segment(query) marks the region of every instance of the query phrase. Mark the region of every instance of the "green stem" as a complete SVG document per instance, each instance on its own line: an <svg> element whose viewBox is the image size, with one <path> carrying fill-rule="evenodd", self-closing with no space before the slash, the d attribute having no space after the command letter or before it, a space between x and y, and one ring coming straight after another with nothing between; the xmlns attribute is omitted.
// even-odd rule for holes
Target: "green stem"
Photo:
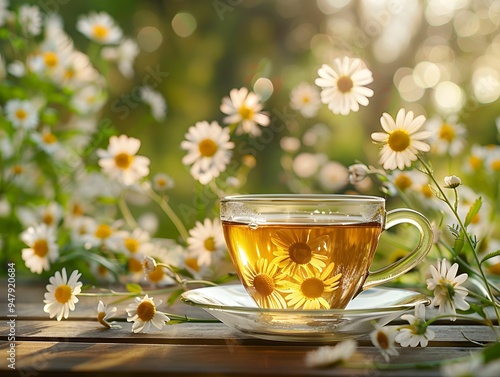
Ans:
<svg viewBox="0 0 500 377"><path fill-rule="evenodd" d="M187 243L187 239L190 237L187 230L182 222L167 202L149 187L146 190L147 194L156 202L170 219L178 231L183 241Z"/></svg>
<svg viewBox="0 0 500 377"><path fill-rule="evenodd" d="M135 229L137 227L137 223L128 206L126 202L125 195L126 197L126 190L123 190L118 201L118 205L123 216L127 224L131 229Z"/></svg>
<svg viewBox="0 0 500 377"><path fill-rule="evenodd" d="M471 248L474 258L476 262L482 279L484 283L490 299L494 297L492 292L491 287L487 278L483 270L474 246L474 244L468 233L466 228L457 211L453 205L450 202L439 184L436 180L429 166L418 156L418 159L424 168L427 174L436 186L445 202L449 207L452 211L459 224L459 225L463 232L467 242ZM493 305L497 319L500 324L500 311L493 301ZM500 329L496 329L496 336L499 341L500 339Z"/></svg>

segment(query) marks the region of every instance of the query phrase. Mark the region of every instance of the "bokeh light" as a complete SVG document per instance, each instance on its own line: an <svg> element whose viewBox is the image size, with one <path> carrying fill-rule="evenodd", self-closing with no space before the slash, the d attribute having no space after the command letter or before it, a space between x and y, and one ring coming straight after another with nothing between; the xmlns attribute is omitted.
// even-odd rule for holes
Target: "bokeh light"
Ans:
<svg viewBox="0 0 500 377"><path fill-rule="evenodd" d="M159 29L155 27L151 26L147 26L138 31L137 37L137 41L140 48L144 51L149 52L153 52L157 50L161 45L163 41L163 37Z"/></svg>
<svg viewBox="0 0 500 377"><path fill-rule="evenodd" d="M187 37L194 33L197 27L197 22L195 18L190 13L184 12L178 12L172 20L172 27L174 31L178 36L183 37Z"/></svg>

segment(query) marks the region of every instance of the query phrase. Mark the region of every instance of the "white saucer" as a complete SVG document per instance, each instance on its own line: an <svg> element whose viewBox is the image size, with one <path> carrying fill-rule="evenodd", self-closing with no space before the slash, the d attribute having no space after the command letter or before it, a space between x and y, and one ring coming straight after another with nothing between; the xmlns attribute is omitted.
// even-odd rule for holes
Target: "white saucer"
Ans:
<svg viewBox="0 0 500 377"><path fill-rule="evenodd" d="M427 305L431 302L426 295L416 292L407 290L390 288L373 288L363 292L350 302L346 309L315 310L265 309L258 308L253 299L248 295L243 286L239 285L231 285L201 288L185 292L181 296L181 300L187 304L203 308L226 325L259 338L284 341L318 342L331 341L337 341L350 338L356 338L371 332L377 324L382 326L397 318L420 303Z"/></svg>

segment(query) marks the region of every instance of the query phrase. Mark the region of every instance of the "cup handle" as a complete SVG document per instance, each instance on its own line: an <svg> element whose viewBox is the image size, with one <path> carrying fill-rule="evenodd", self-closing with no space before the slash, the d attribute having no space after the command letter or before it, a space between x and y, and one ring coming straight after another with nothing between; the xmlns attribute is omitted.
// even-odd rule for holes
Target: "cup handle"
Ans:
<svg viewBox="0 0 500 377"><path fill-rule="evenodd" d="M398 209L387 212L386 223L384 231L396 225L403 223L409 223L416 227L419 231L420 237L418 245L406 256L392 264L374 272L369 272L362 289L365 290L378 285L383 284L400 276L410 270L422 261L426 256L430 250L433 244L433 230L428 220L423 215L416 211L409 209Z"/></svg>

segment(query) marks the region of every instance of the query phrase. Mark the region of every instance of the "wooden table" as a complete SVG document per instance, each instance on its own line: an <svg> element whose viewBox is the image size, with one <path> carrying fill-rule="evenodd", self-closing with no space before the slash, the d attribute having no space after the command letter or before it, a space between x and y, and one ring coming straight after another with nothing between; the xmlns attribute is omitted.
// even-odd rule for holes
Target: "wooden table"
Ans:
<svg viewBox="0 0 500 377"><path fill-rule="evenodd" d="M158 375L165 376L356 376L440 376L439 369L410 368L401 370L381 369L356 369L341 367L322 369L307 368L304 363L306 353L317 348L323 344L282 342L258 339L230 328L221 323L184 323L168 326L161 331L155 330L148 333L131 334L132 324L125 321L125 303L119 307L121 329L106 329L96 321L97 298L83 297L77 305L77 310L71 313L69 319L58 322L43 312L43 302L44 286L18 286L16 294L16 318L8 314L5 289L0 302L1 325L0 330L0 376L88 376L97 377ZM487 327L458 321L454 322L445 321L432 326L437 338L426 348L399 348L400 355L390 361L392 365L445 359L467 355L478 350L478 346L466 338L482 342L494 342L494 333ZM168 308L163 305L160 309L167 312L210 318L203 310L179 302ZM359 352L367 358L383 361L378 350L372 345L369 336L358 338ZM15 335L15 370L8 368L12 334ZM12 329L9 321L16 324Z"/></svg>

